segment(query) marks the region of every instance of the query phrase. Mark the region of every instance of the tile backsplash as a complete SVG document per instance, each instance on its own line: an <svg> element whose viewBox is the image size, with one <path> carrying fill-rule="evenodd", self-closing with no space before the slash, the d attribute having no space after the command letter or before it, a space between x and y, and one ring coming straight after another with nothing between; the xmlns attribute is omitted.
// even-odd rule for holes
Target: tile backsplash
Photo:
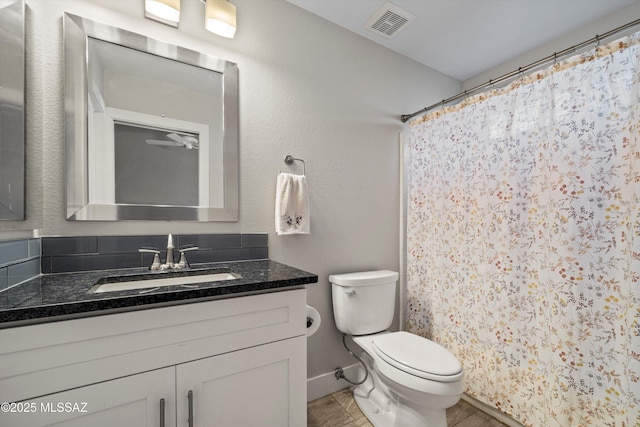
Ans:
<svg viewBox="0 0 640 427"><path fill-rule="evenodd" d="M0 291L37 276L40 274L40 265L41 243L40 239L24 239L22 240L8 241L0 242Z"/></svg>
<svg viewBox="0 0 640 427"><path fill-rule="evenodd" d="M42 248L41 267L43 274L131 267L148 267L152 261L152 254L137 252L141 248L153 248L161 251L160 258L164 262L166 255L167 235L150 235L146 236L85 236L63 237L41 237ZM174 255L178 259L177 249L187 246L198 246L199 249L186 253L189 264L213 262L268 259L268 234L264 234L199 234L173 235Z"/></svg>

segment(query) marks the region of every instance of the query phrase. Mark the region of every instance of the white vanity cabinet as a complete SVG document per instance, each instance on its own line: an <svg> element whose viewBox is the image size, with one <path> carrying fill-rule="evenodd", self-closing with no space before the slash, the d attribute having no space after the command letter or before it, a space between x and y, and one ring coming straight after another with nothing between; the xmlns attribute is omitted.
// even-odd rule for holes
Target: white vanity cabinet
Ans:
<svg viewBox="0 0 640 427"><path fill-rule="evenodd" d="M78 319L0 330L0 402L10 402L9 412L0 412L0 425L25 427L55 424L62 426L163 426L239 426L306 426L306 378L305 289L293 290Z"/></svg>
<svg viewBox="0 0 640 427"><path fill-rule="evenodd" d="M176 376L178 401L177 410L178 426L210 427L219 426L232 427L275 426L306 426L306 353L301 355L297 350L302 345L306 346L306 336L264 345L177 366ZM188 424L190 407L193 413L193 424Z"/></svg>
<svg viewBox="0 0 640 427"><path fill-rule="evenodd" d="M16 403L9 410L15 411L0 414L0 425L28 427L55 425L61 427L105 427L109 426L128 427L155 427L162 426L175 427L175 368L165 368L78 388Z"/></svg>

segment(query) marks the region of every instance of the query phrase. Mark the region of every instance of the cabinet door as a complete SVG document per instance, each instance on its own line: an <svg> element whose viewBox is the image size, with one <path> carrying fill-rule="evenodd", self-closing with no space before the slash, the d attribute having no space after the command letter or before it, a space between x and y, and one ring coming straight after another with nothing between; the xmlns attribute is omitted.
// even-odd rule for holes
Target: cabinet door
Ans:
<svg viewBox="0 0 640 427"><path fill-rule="evenodd" d="M170 367L92 385L49 395L36 399L15 403L13 409L17 412L0 412L0 425L4 427L35 427L55 425L61 427L135 427L158 426L175 427L175 367ZM164 399L164 414L161 415L161 399Z"/></svg>
<svg viewBox="0 0 640 427"><path fill-rule="evenodd" d="M288 426L295 427L306 426L306 336L294 338L233 352L180 365L176 367L177 397L177 427L187 426L200 427L281 427ZM192 424L189 424L189 413L190 405L193 416Z"/></svg>

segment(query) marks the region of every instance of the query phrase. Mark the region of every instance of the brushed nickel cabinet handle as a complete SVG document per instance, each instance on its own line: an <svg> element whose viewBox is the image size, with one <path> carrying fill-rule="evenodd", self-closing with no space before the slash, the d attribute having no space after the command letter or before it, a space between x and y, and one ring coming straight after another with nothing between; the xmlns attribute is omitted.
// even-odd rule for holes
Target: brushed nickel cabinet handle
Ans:
<svg viewBox="0 0 640 427"><path fill-rule="evenodd" d="M165 427L165 400L166 399L162 398L160 400L160 427Z"/></svg>
<svg viewBox="0 0 640 427"><path fill-rule="evenodd" d="M189 427L193 427L193 391L189 389L188 394L188 425Z"/></svg>

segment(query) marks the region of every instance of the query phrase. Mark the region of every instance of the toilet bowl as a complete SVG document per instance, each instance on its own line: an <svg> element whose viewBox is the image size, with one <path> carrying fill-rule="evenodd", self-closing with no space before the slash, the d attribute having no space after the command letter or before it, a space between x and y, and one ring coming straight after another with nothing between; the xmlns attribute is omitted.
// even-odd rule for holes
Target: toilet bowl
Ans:
<svg viewBox="0 0 640 427"><path fill-rule="evenodd" d="M445 349L434 342L406 332L384 332L377 334L353 337L353 341L363 350L361 357L368 362L369 373L371 380L354 388L354 398L363 411L376 427L394 426L403 427L446 427L446 409L456 404L462 395L464 374L461 366L455 357ZM426 353L427 357L421 361L417 358ZM360 377L364 378L364 368L361 369Z"/></svg>
<svg viewBox="0 0 640 427"><path fill-rule="evenodd" d="M374 271L330 276L336 324L343 333L351 335L354 342L362 349L361 358L365 366L360 366L358 378L364 378L368 370L367 381L352 388L356 403L375 427L446 427L446 409L456 404L462 395L464 375L462 366L453 354L440 345L425 338L406 332L387 332L393 313L397 273L388 271Z"/></svg>

